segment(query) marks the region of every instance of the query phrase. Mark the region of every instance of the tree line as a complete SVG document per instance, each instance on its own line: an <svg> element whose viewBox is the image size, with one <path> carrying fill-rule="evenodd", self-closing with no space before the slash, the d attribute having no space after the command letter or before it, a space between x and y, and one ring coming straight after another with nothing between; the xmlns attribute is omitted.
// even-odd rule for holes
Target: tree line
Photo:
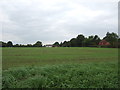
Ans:
<svg viewBox="0 0 120 90"><path fill-rule="evenodd" d="M26 44L28 45L21 44L17 44L13 45L12 41L8 41L7 43L3 42L0 43L2 43L1 46L4 47L42 47L42 42L40 41L38 41L34 44Z"/></svg>
<svg viewBox="0 0 120 90"><path fill-rule="evenodd" d="M62 47L100 47L99 43L101 40L105 40L111 44L107 46L103 46L101 47L106 47L119 48L120 46L120 40L119 36L115 33L113 32L111 33L107 32L105 37L102 38L104 39L99 39L101 38L97 35L96 35L92 36L94 35L86 37L82 34L78 35L76 38L72 38L70 41L66 41L59 43L60 42L56 42L52 45L54 45Z"/></svg>
<svg viewBox="0 0 120 90"><path fill-rule="evenodd" d="M76 38L72 38L71 40L62 42L61 43L57 42L54 43L53 46L62 47L98 47L99 45L99 43L101 40L105 40L111 44L107 46L103 46L103 47L107 47L118 48L120 47L120 39L118 35L117 34L113 32L111 33L107 32L105 37L102 38L104 39L99 39L101 38L97 35L85 37L83 34L78 35ZM45 47L43 46L41 41L38 41L34 44L26 44L28 45L17 44L13 45L12 41L8 41L7 43L3 42L0 42L1 43L1 47Z"/></svg>

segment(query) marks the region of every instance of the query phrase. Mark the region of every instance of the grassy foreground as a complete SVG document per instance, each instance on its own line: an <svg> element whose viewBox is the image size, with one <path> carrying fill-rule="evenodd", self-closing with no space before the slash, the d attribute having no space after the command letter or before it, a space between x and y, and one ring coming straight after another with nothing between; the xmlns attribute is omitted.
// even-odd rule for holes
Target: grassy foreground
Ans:
<svg viewBox="0 0 120 90"><path fill-rule="evenodd" d="M118 86L118 78L117 67L117 63L113 62L108 62L110 63L94 63L80 64L76 64L58 65L49 66L39 67L32 66L30 67L26 67L12 68L3 72L3 88L117 88Z"/></svg>
<svg viewBox="0 0 120 90"><path fill-rule="evenodd" d="M60 47L62 48L2 48L3 53L2 54L2 61L3 71L2 76L3 74L2 80L2 84L3 88L117 88L118 86L118 67L117 63L118 57L118 49L110 48L81 48L77 47L71 48L64 48Z"/></svg>

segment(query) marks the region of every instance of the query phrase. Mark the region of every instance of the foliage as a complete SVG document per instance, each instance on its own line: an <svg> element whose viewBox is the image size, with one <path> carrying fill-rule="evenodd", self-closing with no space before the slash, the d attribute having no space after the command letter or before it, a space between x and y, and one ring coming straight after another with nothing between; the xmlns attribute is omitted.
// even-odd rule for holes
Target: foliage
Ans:
<svg viewBox="0 0 120 90"><path fill-rule="evenodd" d="M13 43L10 41L8 41L6 45L8 47L13 47ZM5 44L5 43L4 42L4 44Z"/></svg>
<svg viewBox="0 0 120 90"><path fill-rule="evenodd" d="M42 47L42 42L38 41L32 46L35 47Z"/></svg>
<svg viewBox="0 0 120 90"><path fill-rule="evenodd" d="M60 46L59 43L60 42L56 42L52 45L59 47Z"/></svg>
<svg viewBox="0 0 120 90"><path fill-rule="evenodd" d="M73 38L69 41L65 41L62 43L61 44L62 47L98 47L99 43L101 40L101 39L100 39L98 35L92 36L88 36L88 39L87 37L83 37L85 36L81 34L79 35L75 38ZM103 40L105 40L111 43L111 45L107 46L103 46L106 47L112 47L116 48L120 46L120 42L118 42L119 38L117 34L113 32L111 33L107 32L106 36L102 39Z"/></svg>
<svg viewBox="0 0 120 90"><path fill-rule="evenodd" d="M80 34L81 35L78 35L76 39L77 39L77 47L82 47L83 46L83 42L85 39L84 35Z"/></svg>
<svg viewBox="0 0 120 90"><path fill-rule="evenodd" d="M117 34L112 32L112 33L107 32L106 36L103 38L105 40L111 43L111 47L118 47L117 43L119 38Z"/></svg>
<svg viewBox="0 0 120 90"><path fill-rule="evenodd" d="M67 41L61 42L59 45L59 42L56 42L52 45L55 47L98 47L99 46L99 42L101 41L100 37L97 35L85 37L85 36L81 34L79 35L75 38L73 38L69 41ZM120 47L120 45L119 38L117 34L113 32L111 33L107 32L106 36L101 40L107 40L105 41L110 42L110 45L108 46L104 45L104 47L111 47L116 48ZM2 47L42 47L42 42L38 41L34 44L33 45L31 44L23 45L19 44L21 45L18 44L12 45L12 43L10 40L8 43L2 42Z"/></svg>

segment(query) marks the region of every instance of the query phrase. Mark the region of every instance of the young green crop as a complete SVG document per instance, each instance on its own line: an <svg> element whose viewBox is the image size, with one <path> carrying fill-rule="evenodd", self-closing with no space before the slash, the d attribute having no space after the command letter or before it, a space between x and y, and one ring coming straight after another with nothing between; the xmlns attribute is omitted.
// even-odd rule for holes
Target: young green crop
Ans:
<svg viewBox="0 0 120 90"><path fill-rule="evenodd" d="M118 69L117 62L110 62L104 63L105 62L101 63L95 63L77 64L68 64L56 65L50 66L50 65L42 67L38 67L34 66L29 67L9 68L11 69L5 70L3 72L3 88L117 88L118 86Z"/></svg>
<svg viewBox="0 0 120 90"><path fill-rule="evenodd" d="M78 47L60 47L56 48L2 48L3 53L2 54L2 63L3 69L7 69L13 67L24 66L28 65L27 66L35 65L36 66L53 65L57 64L80 63L97 62L102 62L117 61L118 59L118 49L112 48L94 48Z"/></svg>
<svg viewBox="0 0 120 90"><path fill-rule="evenodd" d="M118 49L112 48L92 48L76 47L72 47L44 48L15 48L11 47L9 48L2 48L3 53L2 54L2 59L3 73L2 84L3 88L54 88L117 88L118 86L118 73L117 67L118 53Z"/></svg>

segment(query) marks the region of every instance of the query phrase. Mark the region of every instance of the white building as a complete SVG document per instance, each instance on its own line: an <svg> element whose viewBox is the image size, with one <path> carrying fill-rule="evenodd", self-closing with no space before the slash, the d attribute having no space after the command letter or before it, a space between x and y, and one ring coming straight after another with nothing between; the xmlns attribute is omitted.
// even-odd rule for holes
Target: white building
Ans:
<svg viewBox="0 0 120 90"><path fill-rule="evenodd" d="M45 47L53 47L53 45L52 44L49 44L45 45Z"/></svg>

